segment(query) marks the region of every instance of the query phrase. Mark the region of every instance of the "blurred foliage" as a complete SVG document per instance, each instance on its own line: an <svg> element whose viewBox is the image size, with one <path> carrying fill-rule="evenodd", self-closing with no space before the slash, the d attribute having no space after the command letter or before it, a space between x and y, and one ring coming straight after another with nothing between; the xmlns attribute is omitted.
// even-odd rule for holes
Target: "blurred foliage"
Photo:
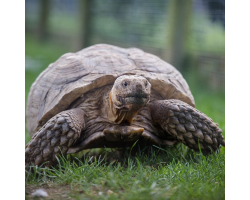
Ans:
<svg viewBox="0 0 250 200"><path fill-rule="evenodd" d="M107 1L107 5L103 5L102 1L94 0L91 9L91 31L93 34L90 39L93 43L95 36L100 38L104 41L116 41L133 46L138 46L142 45L154 48L166 49L169 45L169 39L168 30L172 28L168 26L168 15L166 15L167 9L168 1L156 1L159 2L150 6L139 1L123 1L121 6L119 1ZM188 47L189 52L204 52L212 54L224 54L225 50L225 28L218 22L212 22L209 18L207 13L193 12L192 15L191 31L188 40ZM79 32L81 21L78 14L75 10L73 14L67 11L67 9L62 7L60 11L56 10L51 13L49 19L49 32L53 34L55 40L58 33L59 37L61 34L66 35L70 38L74 38ZM38 18L37 12L26 12L26 27L28 30L32 30L36 29ZM66 43L73 40L65 40Z"/></svg>
<svg viewBox="0 0 250 200"><path fill-rule="evenodd" d="M225 51L225 31L224 27L221 26L221 24L215 22L211 22L206 15L202 14L194 14L192 25L192 29L190 38L188 42L188 48L189 52L191 52L197 55L201 52L204 53L204 52L209 54L224 55Z"/></svg>

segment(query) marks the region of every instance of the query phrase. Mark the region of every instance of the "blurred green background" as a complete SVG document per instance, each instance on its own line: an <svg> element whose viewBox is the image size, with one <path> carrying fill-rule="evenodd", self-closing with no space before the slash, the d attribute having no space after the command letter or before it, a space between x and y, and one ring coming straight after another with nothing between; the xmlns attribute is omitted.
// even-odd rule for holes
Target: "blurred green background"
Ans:
<svg viewBox="0 0 250 200"><path fill-rule="evenodd" d="M55 61L63 54L69 52L75 52L81 49L97 43L106 43L116 45L122 47L135 47L140 48L147 52L154 54L176 67L183 75L187 81L194 96L197 108L218 122L224 133L225 115L225 7L225 1L217 0L143 0L77 0L73 1L67 0L25 0L25 32L25 61L25 81L26 103L29 90L31 85L39 74L51 63ZM26 144L30 139L26 131Z"/></svg>

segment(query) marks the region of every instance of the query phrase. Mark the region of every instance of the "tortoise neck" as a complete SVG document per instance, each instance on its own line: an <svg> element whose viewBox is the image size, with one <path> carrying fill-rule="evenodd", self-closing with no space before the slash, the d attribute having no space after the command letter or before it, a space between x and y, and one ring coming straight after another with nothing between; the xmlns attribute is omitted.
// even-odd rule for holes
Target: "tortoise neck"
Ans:
<svg viewBox="0 0 250 200"><path fill-rule="evenodd" d="M114 117L114 122L119 124L124 122L126 123L127 121L130 125L132 123L133 117L137 114L138 110L129 110L124 108L120 108L113 103L111 95L111 91L110 93L110 99L109 97L110 103L110 109L112 113L112 114Z"/></svg>

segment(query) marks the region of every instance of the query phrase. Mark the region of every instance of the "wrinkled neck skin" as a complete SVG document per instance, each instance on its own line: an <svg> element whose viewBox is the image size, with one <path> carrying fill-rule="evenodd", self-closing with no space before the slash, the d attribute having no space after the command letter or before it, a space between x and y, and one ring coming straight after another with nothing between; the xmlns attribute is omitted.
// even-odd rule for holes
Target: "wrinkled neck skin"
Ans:
<svg viewBox="0 0 250 200"><path fill-rule="evenodd" d="M109 101L110 99L110 109L115 119L114 122L119 124L122 123L127 123L131 124L133 118L137 113L139 109L146 105L150 98L151 85L150 84L145 78L138 76L122 76L117 79L114 84L110 92Z"/></svg>
<svg viewBox="0 0 250 200"><path fill-rule="evenodd" d="M112 100L112 97L113 95L111 90L110 95L110 107L111 111L115 118L115 122L119 124L122 122L128 122L130 125L132 122L132 118L136 115L138 111L142 106L141 106L136 109L135 108L131 109L130 110L123 106L123 104L119 105L114 104Z"/></svg>

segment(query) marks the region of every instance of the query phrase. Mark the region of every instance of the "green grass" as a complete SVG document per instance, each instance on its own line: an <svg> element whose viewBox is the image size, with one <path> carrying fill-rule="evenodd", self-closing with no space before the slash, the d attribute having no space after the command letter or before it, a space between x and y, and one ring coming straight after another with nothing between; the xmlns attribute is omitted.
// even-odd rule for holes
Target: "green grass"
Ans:
<svg viewBox="0 0 250 200"><path fill-rule="evenodd" d="M41 168L37 169L35 174L31 175L26 172L26 187L33 184L41 187L41 182L43 187L55 187L60 188L60 186L68 185L71 188L67 191L67 195L79 199L85 198L92 199L127 199L224 199L225 185L224 154L213 154L207 157L204 156L199 153L189 153L183 156L183 148L177 148L175 150L161 150L155 147L148 147L149 151L145 152L140 151L136 156L129 156L128 152L120 161L114 159L114 162L105 162L105 157L99 159L94 156L91 162L89 157L83 161L77 160L69 162L69 159L61 158L57 167L52 169L45 169ZM111 190L113 194L109 195L107 190ZM170 154L175 152L174 156Z"/></svg>
<svg viewBox="0 0 250 200"><path fill-rule="evenodd" d="M220 153L215 153L205 157L200 152L196 152L189 150L183 145L179 145L174 148L162 149L155 146L149 146L142 150L136 144L131 152L129 148L120 154L118 150L104 149L99 153L85 151L83 158L77 159L72 156L68 156L65 158L60 158L59 163L55 168L50 169L46 169L42 167L35 169L35 174L25 173L26 183L26 192L29 193L35 188L45 188L52 199L56 193L62 200L64 195L73 199L179 199L183 200L188 199L225 199L225 148L222 147ZM189 84L195 99L197 108L206 114L219 124L225 135L225 97L224 93L214 92L200 86L193 74L185 76ZM34 70L26 69L26 101L30 86L41 71L67 51L51 43L38 44L32 37L26 36L26 55L35 59L42 57L43 59L41 67ZM26 130L26 144L30 139ZM27 199L31 197L27 195Z"/></svg>

